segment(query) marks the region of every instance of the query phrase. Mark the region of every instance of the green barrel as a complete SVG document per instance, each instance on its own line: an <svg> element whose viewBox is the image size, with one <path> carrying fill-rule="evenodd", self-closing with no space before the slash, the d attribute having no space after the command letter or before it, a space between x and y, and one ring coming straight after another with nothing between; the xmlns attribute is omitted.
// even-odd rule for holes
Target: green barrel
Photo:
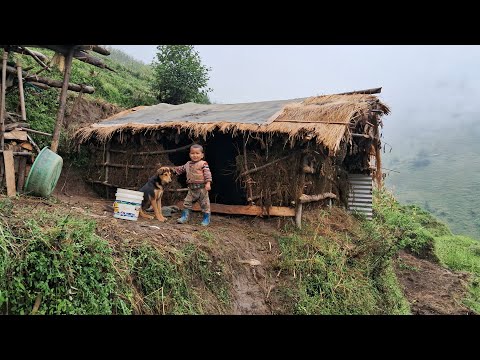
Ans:
<svg viewBox="0 0 480 360"><path fill-rule="evenodd" d="M63 159L58 155L46 147L40 151L31 168L25 184L24 191L27 194L44 197L49 197L56 185L60 176L63 164Z"/></svg>

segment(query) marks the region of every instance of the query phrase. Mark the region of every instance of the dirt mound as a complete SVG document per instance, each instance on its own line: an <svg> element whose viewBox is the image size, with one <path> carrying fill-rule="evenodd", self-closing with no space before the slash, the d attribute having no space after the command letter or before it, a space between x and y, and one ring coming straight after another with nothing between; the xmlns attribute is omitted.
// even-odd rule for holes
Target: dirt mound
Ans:
<svg viewBox="0 0 480 360"><path fill-rule="evenodd" d="M453 272L435 263L425 259L420 259L412 255L405 252L400 252L399 257L395 263L395 268L397 276L404 290L405 295L411 306L412 313L418 315L432 315L436 314L441 315L462 315L471 314L471 311L462 304L462 300L465 296L467 291L466 287L468 280L468 273Z"/></svg>
<svg viewBox="0 0 480 360"><path fill-rule="evenodd" d="M125 109L98 99L92 99L78 95L71 95L68 99L64 123L66 128L69 129L72 127L79 128L95 123Z"/></svg>

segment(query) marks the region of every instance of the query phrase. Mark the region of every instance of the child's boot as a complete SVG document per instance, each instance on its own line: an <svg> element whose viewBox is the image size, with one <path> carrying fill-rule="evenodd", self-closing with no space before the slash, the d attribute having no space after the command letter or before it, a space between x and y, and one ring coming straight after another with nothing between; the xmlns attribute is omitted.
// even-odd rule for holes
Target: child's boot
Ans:
<svg viewBox="0 0 480 360"><path fill-rule="evenodd" d="M182 216L177 221L177 223L181 223L182 224L188 221L190 214L191 210L189 209L184 209L182 212Z"/></svg>
<svg viewBox="0 0 480 360"><path fill-rule="evenodd" d="M203 213L203 221L201 223L202 226L208 226L210 222L210 213Z"/></svg>

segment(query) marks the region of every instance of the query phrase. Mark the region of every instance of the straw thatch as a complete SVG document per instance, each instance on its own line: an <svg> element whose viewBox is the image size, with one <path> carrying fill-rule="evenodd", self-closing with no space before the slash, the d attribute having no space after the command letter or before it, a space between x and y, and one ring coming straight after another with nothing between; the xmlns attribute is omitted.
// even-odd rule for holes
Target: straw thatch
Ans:
<svg viewBox="0 0 480 360"><path fill-rule="evenodd" d="M286 134L291 141L307 137L318 144L323 146L333 153L339 151L341 140L351 141L350 127L363 118L367 118L373 109L378 113L389 114L389 109L385 104L381 103L375 95L365 94L352 94L348 95L329 95L312 97L299 101L265 102L265 108L260 107L264 103L252 103L251 108L255 110L248 114L249 104L238 104L232 105L216 104L206 105L194 104L172 105L160 104L153 107L140 107L128 110L110 117L99 123L78 130L74 136L79 144L84 143L93 138L100 143L106 143L115 133L120 134L126 132L133 134L168 128L188 133L190 136L206 138L207 134L217 131L234 135L238 132L259 133L273 133ZM135 112L137 122L122 123L122 119L127 119ZM148 112L149 116L142 119L142 115ZM258 111L264 110L268 105L268 111ZM156 111L152 118L152 110Z"/></svg>

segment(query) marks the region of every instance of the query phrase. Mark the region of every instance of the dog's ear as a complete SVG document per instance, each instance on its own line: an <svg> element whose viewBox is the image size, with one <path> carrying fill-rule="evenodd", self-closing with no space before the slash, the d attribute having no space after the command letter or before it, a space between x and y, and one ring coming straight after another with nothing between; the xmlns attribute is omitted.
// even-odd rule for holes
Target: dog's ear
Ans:
<svg viewBox="0 0 480 360"><path fill-rule="evenodd" d="M158 174L161 175L165 174L166 173L170 173L171 171L172 170L168 167L167 167L163 166L165 167L160 167L158 170Z"/></svg>

